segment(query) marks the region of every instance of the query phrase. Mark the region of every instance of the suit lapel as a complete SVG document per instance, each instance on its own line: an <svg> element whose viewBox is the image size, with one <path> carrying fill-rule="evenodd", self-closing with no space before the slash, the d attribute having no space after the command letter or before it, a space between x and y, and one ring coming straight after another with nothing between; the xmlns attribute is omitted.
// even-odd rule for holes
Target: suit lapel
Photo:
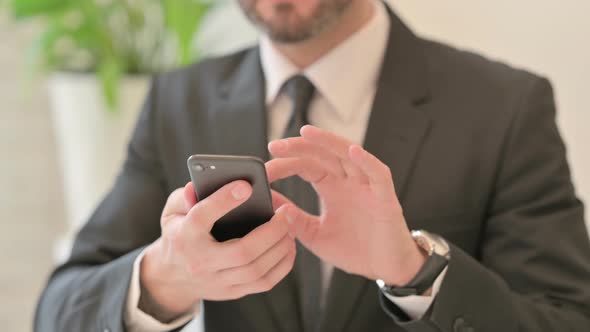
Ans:
<svg viewBox="0 0 590 332"><path fill-rule="evenodd" d="M212 124L216 153L221 154L244 155L256 156L265 161L269 160L269 154L267 148L268 139L267 128L267 114L264 102L265 82L261 67L258 47L246 52L241 62L231 69L225 82L220 89L221 97L219 101L212 109L211 115L213 119ZM256 330L276 330L278 326L284 332L296 332L301 330L294 277L292 272L269 292L245 297L240 304L240 309L251 321Z"/></svg>
<svg viewBox="0 0 590 332"><path fill-rule="evenodd" d="M388 44L365 139L365 148L391 168L397 193L403 207L403 194L411 173L413 162L421 144L427 133L430 126L430 119L419 106L428 100L427 66L420 47L420 41L389 8L391 26ZM359 305L358 301L364 292L369 291L370 281L362 277L351 275L337 269L335 269L329 291L321 331L343 331L354 314L360 314L362 310L354 311Z"/></svg>
<svg viewBox="0 0 590 332"><path fill-rule="evenodd" d="M267 116L264 102L265 82L260 63L258 47L246 51L241 63L237 64L230 73L220 89L221 98L211 112L213 118L212 129L217 154L245 155L256 156L266 161L270 158L267 149Z"/></svg>

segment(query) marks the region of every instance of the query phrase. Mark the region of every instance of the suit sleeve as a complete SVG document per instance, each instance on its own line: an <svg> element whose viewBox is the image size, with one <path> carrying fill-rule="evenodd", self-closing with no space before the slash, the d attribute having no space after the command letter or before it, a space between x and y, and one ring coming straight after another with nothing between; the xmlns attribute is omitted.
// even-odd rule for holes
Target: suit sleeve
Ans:
<svg viewBox="0 0 590 332"><path fill-rule="evenodd" d="M555 109L551 85L544 79L536 78L524 95L513 120L503 153L481 240L480 253L474 258L451 244L451 257L446 275L429 314L421 320L400 324L408 331L442 331L447 332L474 331L537 332L562 331L579 332L590 331L590 248L588 235L584 222L583 205L575 195L566 158L566 151L555 122ZM396 308L385 308L394 313Z"/></svg>
<svg viewBox="0 0 590 332"><path fill-rule="evenodd" d="M167 197L166 188L154 136L154 121L156 105L156 79L154 81L129 144L126 160L113 187L78 234L69 260L53 272L38 304L35 320L35 331L124 331L123 316L126 297L135 259L145 247L160 236L159 218Z"/></svg>

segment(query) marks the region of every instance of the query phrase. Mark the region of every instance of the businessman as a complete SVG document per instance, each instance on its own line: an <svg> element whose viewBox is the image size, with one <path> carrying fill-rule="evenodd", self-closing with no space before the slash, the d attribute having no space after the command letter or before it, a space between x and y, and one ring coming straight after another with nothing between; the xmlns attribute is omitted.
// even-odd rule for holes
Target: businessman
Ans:
<svg viewBox="0 0 590 332"><path fill-rule="evenodd" d="M590 248L583 218L583 206L574 193L563 144L555 123L555 105L548 80L414 35L385 3L375 0L239 0L247 17L264 32L258 46L156 77L128 147L128 156L113 188L78 235L70 259L53 273L37 307L36 331L177 331L194 318L202 318L205 331L408 331L412 332L525 331L590 331ZM205 199L197 200L186 169L186 158L193 153L252 155L264 159L273 191L274 217L242 238L219 243L208 233L219 218L249 199L252 189L246 181L233 181Z"/></svg>

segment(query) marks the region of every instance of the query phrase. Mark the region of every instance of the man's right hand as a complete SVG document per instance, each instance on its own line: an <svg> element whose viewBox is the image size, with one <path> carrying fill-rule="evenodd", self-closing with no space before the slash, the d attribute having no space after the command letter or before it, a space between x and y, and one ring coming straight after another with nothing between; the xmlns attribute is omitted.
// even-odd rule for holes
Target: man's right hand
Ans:
<svg viewBox="0 0 590 332"><path fill-rule="evenodd" d="M293 266L296 251L294 238L289 232L287 223L292 220L288 215L288 206L279 207L270 221L258 227L244 237L223 242L217 242L209 233L217 220L246 201L252 193L252 188L247 181L236 181L226 185L202 201L197 202L192 182L170 194L162 214L161 220L162 236L147 248L141 263L140 278L142 289L139 308L162 322L167 322L189 311L201 300L229 300L270 290L287 275Z"/></svg>

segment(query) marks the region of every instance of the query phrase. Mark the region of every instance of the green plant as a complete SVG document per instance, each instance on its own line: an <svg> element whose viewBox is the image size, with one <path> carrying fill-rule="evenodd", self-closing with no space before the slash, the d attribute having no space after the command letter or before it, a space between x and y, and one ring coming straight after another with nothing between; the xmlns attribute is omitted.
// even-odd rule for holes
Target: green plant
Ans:
<svg viewBox="0 0 590 332"><path fill-rule="evenodd" d="M31 46L30 58L34 68L46 71L66 71L96 73L101 83L106 103L112 110L117 106L119 82L124 74L149 74L194 61L199 56L192 46L204 16L213 5L213 1L201 0L10 0L10 7L16 20L39 20L43 28L41 33Z"/></svg>

